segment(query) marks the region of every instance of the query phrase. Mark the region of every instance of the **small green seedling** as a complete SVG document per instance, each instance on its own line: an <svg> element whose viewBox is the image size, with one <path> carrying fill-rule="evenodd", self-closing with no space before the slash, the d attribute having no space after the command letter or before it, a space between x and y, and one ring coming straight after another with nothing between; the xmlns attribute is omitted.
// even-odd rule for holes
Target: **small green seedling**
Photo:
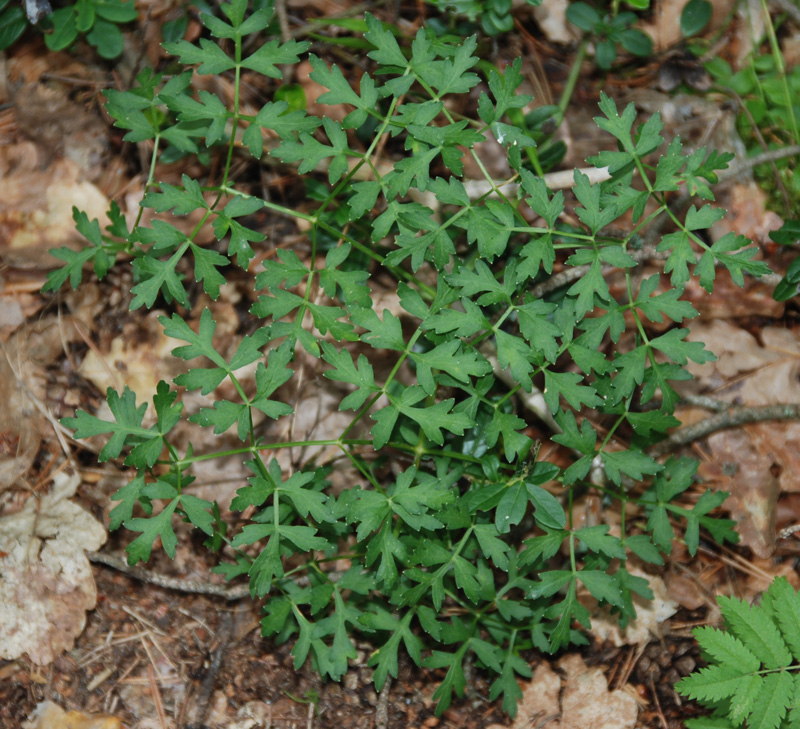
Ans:
<svg viewBox="0 0 800 729"><path fill-rule="evenodd" d="M473 23L479 23L482 30L489 36L494 36L511 31L514 26L514 20L511 12L512 8L512 0L429 0L430 3L441 10L447 11L464 17ZM540 5L542 0L525 0L530 5Z"/></svg>
<svg viewBox="0 0 800 729"><path fill-rule="evenodd" d="M633 12L624 12L616 14L601 14L592 6L584 2L572 2L567 9L567 17L569 21L591 36L595 44L595 60L599 69L608 70L617 59L619 45L629 53L639 57L647 57L653 54L653 43L649 36L642 31L632 27L638 18Z"/></svg>
<svg viewBox="0 0 800 729"><path fill-rule="evenodd" d="M133 0L79 0L75 4L55 10L45 23L53 30L44 37L47 47L55 51L63 50L71 46L80 35L85 35L87 42L96 48L100 56L110 59L119 56L123 49L123 37L119 25L134 21L139 16Z"/></svg>

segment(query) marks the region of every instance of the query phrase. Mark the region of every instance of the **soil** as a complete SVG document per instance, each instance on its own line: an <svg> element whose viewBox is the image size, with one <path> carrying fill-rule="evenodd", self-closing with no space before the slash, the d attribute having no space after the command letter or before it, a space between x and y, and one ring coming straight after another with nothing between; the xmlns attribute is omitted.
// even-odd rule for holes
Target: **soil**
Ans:
<svg viewBox="0 0 800 729"><path fill-rule="evenodd" d="M42 669L24 659L0 664L0 728L20 728L40 702L47 700L88 715L112 715L129 727L173 727L184 729L244 729L268 727L276 729L420 729L425 726L452 729L480 729L496 723L522 727L503 714L500 703L488 701L489 685L481 671L473 669L465 696L437 718L432 697L441 677L401 659L399 675L381 694L375 692L368 663L371 645L358 645L359 656L341 683L322 682L307 665L295 672L289 644L276 645L260 636L258 604L248 597L231 603L220 598L184 594L140 581L106 567L94 565L99 601L74 649ZM673 683L700 663L697 647L685 627L680 628L643 648L590 646L581 651L587 665L603 665L611 688L620 688L620 679L628 676L628 688L640 698L639 728L680 729L695 710L674 692ZM665 627L703 623L702 612L680 611ZM80 724L80 729L115 729L119 725ZM154 703L165 723L151 724ZM526 656L534 668L542 657Z"/></svg>

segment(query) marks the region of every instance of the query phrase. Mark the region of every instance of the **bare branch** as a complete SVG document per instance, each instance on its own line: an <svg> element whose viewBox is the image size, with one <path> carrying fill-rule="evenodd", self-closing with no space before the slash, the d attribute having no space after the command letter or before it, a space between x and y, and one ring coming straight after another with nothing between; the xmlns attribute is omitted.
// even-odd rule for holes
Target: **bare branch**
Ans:
<svg viewBox="0 0 800 729"><path fill-rule="evenodd" d="M667 439L655 445L648 453L655 458L664 455L675 448L698 440L718 431L741 426L745 424L773 420L789 420L800 419L800 404L777 404L779 405L733 407L694 424L680 429L671 434Z"/></svg>

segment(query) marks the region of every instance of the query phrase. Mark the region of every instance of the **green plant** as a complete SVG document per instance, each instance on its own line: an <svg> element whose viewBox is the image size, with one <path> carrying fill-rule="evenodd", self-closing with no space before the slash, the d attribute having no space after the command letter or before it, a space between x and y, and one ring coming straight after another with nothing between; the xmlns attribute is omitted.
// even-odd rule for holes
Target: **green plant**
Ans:
<svg viewBox="0 0 800 729"><path fill-rule="evenodd" d="M776 578L762 597L759 605L750 605L736 598L718 597L719 606L727 627L727 633L707 626L692 631L711 665L681 680L676 686L677 691L688 698L696 699L715 711L711 718L686 720L688 729L730 729L744 725L752 729L786 729L797 726L800 719L800 597L785 577Z"/></svg>
<svg viewBox="0 0 800 729"><path fill-rule="evenodd" d="M512 5L512 0L429 0L429 2L440 10L447 11L463 16L473 23L479 22L482 29L487 35L494 36L511 31L514 23L511 13ZM540 5L542 0L525 0L530 5Z"/></svg>
<svg viewBox="0 0 800 729"><path fill-rule="evenodd" d="M44 37L48 48L55 51L63 50L71 46L80 34L85 34L87 40L103 58L115 58L121 54L123 49L123 37L118 25L134 21L138 16L133 0L79 0L74 4L54 11L49 17L47 23L53 30Z"/></svg>
<svg viewBox="0 0 800 729"><path fill-rule="evenodd" d="M245 0L221 5L225 19L201 16L211 35L226 40L227 53L208 38L164 46L200 74L231 74L235 98L231 110L209 91L191 92L191 69L167 79L146 70L130 92L108 91L108 111L131 143L150 139L154 149L143 204L163 217L129 228L115 205L107 229L75 210L87 247L53 251L66 265L50 274L45 290L79 286L87 263L101 279L120 256L132 263L131 309L170 306L172 314L159 317L166 334L185 343L172 353L189 364L174 384L158 383L152 424L131 390L107 392L110 421L82 411L64 421L82 439L110 433L99 460L122 458L134 477L116 495L110 524L139 534L128 547L129 562L147 561L157 539L170 557L176 550L175 519L193 524L229 557L216 570L230 579L247 574L253 596L266 599L263 634L293 641L296 668L310 659L321 674L339 680L355 655L354 634L372 640L376 687L397 674L401 647L413 661L445 674L435 694L439 712L466 689L464 663L471 660L495 675L490 693L513 715L520 692L514 675L531 675L522 650L554 651L582 637L591 615L579 598L588 593L627 622L635 615L634 595L651 596L647 581L628 571L629 558L660 565L681 524L689 553L697 552L701 527L718 540L737 541L732 522L710 516L726 494L707 491L687 506L678 500L695 483L696 462L679 457L659 464L646 451L674 425L677 396L669 382L690 378L684 365L714 357L677 325L655 334L647 322L680 322L698 313L680 294L692 275L710 292L719 263L736 281L768 271L744 238L730 234L710 245L702 233L724 214L706 203L679 217L668 207L667 194L683 186L706 201L714 199L709 186L732 156L702 150L686 155L676 139L654 160L663 143L658 116L637 127L632 105L621 113L604 94L597 123L619 146L591 157L590 164L610 170L610 180L595 184L576 171L573 224L560 221L568 200L522 166L522 149L536 144L506 118L531 100L516 93L522 79L520 62L492 75L477 103L477 118L454 118L445 100L475 89L475 38L446 43L422 28L407 50L374 16L366 17L372 67L353 89L340 69L312 55L313 79L330 90L318 101L348 107L342 124L272 100L252 116L240 111L239 94L244 71L281 80L280 65L297 63L309 44L271 40L245 46L242 38L268 27L269 7L247 15ZM266 238L247 217L261 210L302 221L308 228L308 255L279 247L257 276L249 331L226 357L208 307L191 326L185 316L203 297L218 298L228 265L246 270ZM293 416L286 387L300 379L298 359L311 356L326 379L348 388L338 407L352 416L339 435L317 439L271 440L268 422ZM303 211L249 193L230 178L234 159L263 156L265 129L280 140L268 152L305 177L308 192ZM191 493L194 463L233 456L243 458L251 476L230 504L231 512L252 514L241 528L224 520L222 508ZM507 151L518 187L489 180L491 190L472 199L462 181L465 153L483 168L477 145L490 132ZM566 469L542 460L515 402L539 389L559 432L552 438L575 455ZM208 152L217 145L226 162L215 182L184 178L180 187L155 181L156 159ZM182 390L198 390L214 402L188 414L188 420L236 443L205 454L177 445L173 430L183 416ZM675 230L648 243L664 253L671 286L632 275L653 221L667 216ZM620 507L620 531L576 524L573 504L589 491ZM396 279L400 310L375 311L371 285L387 274ZM311 456L284 471L274 456L280 451L314 446L338 454L334 460ZM557 257L583 275L541 297L532 288L549 282ZM183 215L201 211L191 234L179 231L163 214ZM603 276L606 268L619 269L626 293L617 301ZM204 248L194 239L204 223L212 223L218 243ZM400 154L389 172L375 163L379 149ZM333 494L328 476L343 469L350 487ZM442 206L437 211L408 196L434 192ZM635 224L629 233L615 233L614 222L630 214ZM225 381L236 395L225 399L216 389ZM498 376L505 371L519 384L508 388Z"/></svg>
<svg viewBox="0 0 800 729"><path fill-rule="evenodd" d="M112 59L119 56L123 49L123 36L117 25L133 21L138 17L133 0L81 0L75 4L52 12L48 2L37 9L43 18L41 28L46 31L45 42L51 50L64 50L72 46L80 34L86 34L87 41L94 46L102 57ZM39 22L37 17L26 18L25 11L18 5L9 5L9 0L0 0L0 50L6 50L21 37L28 25ZM189 13L185 7L182 13L162 24L162 34L165 41L176 41L182 38L188 25ZM210 7L201 0L194 4L206 12L211 12Z"/></svg>
<svg viewBox="0 0 800 729"><path fill-rule="evenodd" d="M653 43L649 36L640 30L631 27L638 17L632 12L617 12L618 2L615 2L612 12L601 15L594 7L584 2L572 2L567 9L567 19L585 32L591 34L595 41L595 60L599 68L608 70L617 58L617 45L621 46L626 51L636 56L645 57L653 54ZM648 0L643 7L650 5Z"/></svg>
<svg viewBox="0 0 800 729"><path fill-rule="evenodd" d="M797 98L800 93L800 67L796 67L784 74L778 72L773 55L761 54L752 57L748 65L735 73L725 60L717 58L705 63L717 89L735 99L741 111L736 120L736 128L748 151L750 157L765 151L776 151L800 142L794 133L791 120L800 114ZM781 157L758 165L754 170L755 178L768 194L771 206L793 217L800 215L800 168L797 155Z"/></svg>
<svg viewBox="0 0 800 729"><path fill-rule="evenodd" d="M789 265L786 273L776 287L773 293L773 298L778 301L785 301L795 296L800 289L800 257L796 257ZM789 219L777 230L770 233L770 239L779 245L785 246L796 245L800 239L800 220Z"/></svg>
<svg viewBox="0 0 800 729"><path fill-rule="evenodd" d="M680 25L682 34L685 38L689 38L697 34L707 26L711 19L713 9L711 3L707 0L689 0L684 6L681 12Z"/></svg>
<svg viewBox="0 0 800 729"><path fill-rule="evenodd" d="M0 0L0 51L4 50L8 48L21 37L28 24L24 10L19 5L9 5L9 0Z"/></svg>
<svg viewBox="0 0 800 729"><path fill-rule="evenodd" d="M706 63L706 68L713 79L716 87L736 101L741 111L737 119L737 130L748 150L749 157L764 152L775 152L800 143L800 103L800 67L788 68L777 40L772 18L766 5L762 2L762 13L770 53L760 53L758 47L750 55L745 66L735 73L728 62L721 58L714 58ZM769 205L782 212L785 217L798 217L800 213L800 168L797 164L798 154L791 154L770 159L754 168L754 176L769 196Z"/></svg>

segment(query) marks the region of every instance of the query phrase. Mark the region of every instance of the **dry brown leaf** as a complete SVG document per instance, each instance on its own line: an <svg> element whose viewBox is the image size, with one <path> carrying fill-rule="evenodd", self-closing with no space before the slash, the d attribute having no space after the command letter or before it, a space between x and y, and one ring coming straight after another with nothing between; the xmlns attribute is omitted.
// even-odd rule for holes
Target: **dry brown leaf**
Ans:
<svg viewBox="0 0 800 729"><path fill-rule="evenodd" d="M225 729L258 729L263 726L270 726L272 722L272 718L274 711L272 705L262 701L249 701L238 709L235 720L226 722Z"/></svg>
<svg viewBox="0 0 800 729"><path fill-rule="evenodd" d="M15 45L13 54L5 54L9 86L16 87L25 84L33 84L45 81L43 77L48 74L56 75L64 78L79 79L88 82L92 81L99 82L107 70L90 66L84 58L76 58L66 52L52 52L46 49L40 36L31 35L29 42ZM51 79L48 83L54 83Z"/></svg>
<svg viewBox="0 0 800 729"><path fill-rule="evenodd" d="M793 68L800 63L800 36L796 33L792 33L781 39L781 46L783 58L787 68Z"/></svg>
<svg viewBox="0 0 800 729"><path fill-rule="evenodd" d="M751 181L745 184L737 184L732 187L730 194L729 213L723 218L714 224L712 231L714 238L720 238L729 232L744 236L757 243L766 243L769 239L769 233L780 228L783 224L783 220L774 212L767 210L767 195L756 182Z"/></svg>
<svg viewBox="0 0 800 729"><path fill-rule="evenodd" d="M310 77L313 69L309 61L302 61L295 69L297 83L302 86L306 100L308 115L327 117L340 123L347 115L348 111L343 104L330 105L317 102L318 98L330 90Z"/></svg>
<svg viewBox="0 0 800 729"><path fill-rule="evenodd" d="M778 480L771 472L772 459L768 449L770 444L761 442L749 431L762 429L751 426L746 429L730 429L711 435L707 440L714 462L701 464L699 474L704 480L713 481L718 489L727 491L731 494L724 505L737 525L742 545L749 547L760 557L767 557L774 552L776 535L776 505L780 490Z"/></svg>
<svg viewBox="0 0 800 729"><path fill-rule="evenodd" d="M80 482L79 475L60 472L54 478L50 492L40 498L30 497L21 511L0 518L0 657L12 661L26 652L36 664L48 664L63 651L71 648L84 627L86 611L95 607L96 589L89 562L85 555L85 550L97 550L106 540L106 532L102 525L83 509L70 501Z"/></svg>
<svg viewBox="0 0 800 729"><path fill-rule="evenodd" d="M97 114L92 114L74 100L61 88L38 83L22 84L13 96L13 107L15 119L20 132L36 143L39 152L49 167L49 162L58 158L65 157L77 164L83 178L94 181L102 172L107 154L106 126Z"/></svg>
<svg viewBox="0 0 800 729"><path fill-rule="evenodd" d="M691 323L688 340L705 342L706 348L716 354L717 361L701 365L689 362L689 369L696 378L689 386L724 401L749 406L762 406L786 403L800 403L800 342L796 333L788 329L777 327L766 327L760 331L761 344L752 334L726 321L716 321L708 323ZM798 455L797 448L781 449L781 440L788 440L794 423L769 424L763 423L747 427L751 433L764 428L772 446L787 458ZM773 440L775 433L768 431L778 427L781 437ZM791 482L781 483L782 488L791 489ZM792 473L800 472L798 468L793 468Z"/></svg>
<svg viewBox="0 0 800 729"><path fill-rule="evenodd" d="M655 52L663 51L673 46L681 40L680 17L682 9L685 4L685 0L656 0L653 5L652 22L641 24L640 28L652 38Z"/></svg>
<svg viewBox="0 0 800 729"><path fill-rule="evenodd" d="M0 251L7 263L22 267L34 267L64 265L47 254L48 249L79 243L83 238L76 232L72 212L73 206L86 212L90 220L98 217L102 228L107 224L106 212L109 201L95 185L85 179L78 165L70 159L59 159L47 168L42 168L38 151L32 142L0 147L0 245Z"/></svg>
<svg viewBox="0 0 800 729"><path fill-rule="evenodd" d="M10 333L19 327L25 320L20 302L15 298L8 296L0 296L0 333Z"/></svg>
<svg viewBox="0 0 800 729"><path fill-rule="evenodd" d="M800 577L793 563L789 561L778 563L771 557L767 559L752 558L748 561L755 572L747 575L743 594L747 597L751 596L754 598L769 589L774 580L779 577L785 577L796 591L800 586Z"/></svg>
<svg viewBox="0 0 800 729"><path fill-rule="evenodd" d="M70 339L56 321L43 320L33 327L18 330L6 343L0 345L0 401L4 405L0 410L0 493L10 486L29 469L40 447L43 435L48 429L42 403L45 395L45 382L44 369L61 353L64 341Z"/></svg>
<svg viewBox="0 0 800 729"><path fill-rule="evenodd" d="M508 725L492 724L486 729L526 729L543 723L545 719L550 719L545 726L561 729L560 718L561 714L560 697L562 680L547 662L543 662L536 667L530 681L522 684L523 695L518 704L516 717L512 724Z"/></svg>
<svg viewBox="0 0 800 729"><path fill-rule="evenodd" d="M689 577L677 572L669 572L665 578L665 584L671 597L680 605L689 610L696 610L705 605L708 605L711 600L708 594L704 592L702 585Z"/></svg>
<svg viewBox="0 0 800 729"><path fill-rule="evenodd" d="M618 616L613 615L606 609L597 615L593 615L591 621L591 633L601 641L610 640L617 647L625 645L646 644L655 637L660 636L660 625L677 612L678 604L671 598L663 580L658 576L649 575L631 566L628 571L633 575L647 579L654 594L653 600L646 600L634 594L634 601L638 618L629 622L624 630L620 629Z"/></svg>
<svg viewBox="0 0 800 729"><path fill-rule="evenodd" d="M307 712L302 705L285 697L281 697L273 703L266 703L262 701L251 701L243 705L236 713L236 718L232 721L226 717L220 715L217 724L221 729L258 729L262 727L306 726L307 720Z"/></svg>
<svg viewBox="0 0 800 729"><path fill-rule="evenodd" d="M726 272L719 272L711 295L701 287L698 278L691 278L687 283L682 297L691 302L700 315L700 320L723 319L732 319L744 317L764 317L770 319L778 319L783 316L785 309L785 302L777 302L772 295L774 286L749 277L745 279L744 287L737 286Z"/></svg>
<svg viewBox="0 0 800 729"><path fill-rule="evenodd" d="M733 495L725 504L737 522L743 545L750 547L760 557L770 556L775 548L776 506L780 491L800 491L797 475L800 471L800 422L766 422L750 424L743 428L723 430L707 438L712 460L701 465L700 475ZM796 334L788 329L767 327L760 331L761 344L752 334L726 321L713 321L708 323L692 323L688 339L702 342L717 355L718 361L701 365L690 364L690 369L696 377L693 387L724 401L747 406L759 406L800 402L800 343Z"/></svg>
<svg viewBox="0 0 800 729"><path fill-rule="evenodd" d="M738 70L749 63L751 55L765 37L766 28L760 0L746 0L737 4L736 13L740 22L733 24L733 36L731 46L736 53L732 63L734 70Z"/></svg>
<svg viewBox="0 0 800 729"><path fill-rule="evenodd" d="M42 310L50 303L39 293L46 279L44 271L30 271L26 272L9 269L5 269L6 281L0 276L0 341L5 342L27 321L35 321Z"/></svg>
<svg viewBox="0 0 800 729"><path fill-rule="evenodd" d="M122 723L118 718L102 714L86 714L80 711L72 711L66 712L59 705L49 701L42 701L37 707L27 722L23 723L22 729L125 729Z"/></svg>
<svg viewBox="0 0 800 729"><path fill-rule="evenodd" d="M686 4L686 0L657 0L653 3L652 18L651 23L642 23L638 26L653 39L655 52L663 51L676 45L683 39L680 24L681 12ZM729 15L735 3L731 0L716 0L711 4L713 12L709 29L714 29L729 23Z"/></svg>
<svg viewBox="0 0 800 729"><path fill-rule="evenodd" d="M537 667L531 680L523 685L523 696L519 704L517 716L508 729L528 729L532 726L542 725L550 729L631 729L635 726L638 713L638 705L633 695L625 690L608 691L607 681L601 667L588 668L581 657L575 653L562 657L557 666L565 675L562 688L562 680L549 664L543 662ZM486 729L507 729L504 725L494 724Z"/></svg>
<svg viewBox="0 0 800 729"><path fill-rule="evenodd" d="M568 0L543 0L541 4L533 9L534 16L542 32L550 43L570 44L580 39L580 30L575 26L567 21L566 12L569 5Z"/></svg>
<svg viewBox="0 0 800 729"><path fill-rule="evenodd" d="M121 393L126 385L135 393L137 403L148 402L147 418L155 417L152 400L160 380L170 381L182 364L168 354L175 348L181 345L180 341L167 337L157 317L163 312L155 311L149 313L140 324L126 325L121 335L113 339L108 346L108 351L89 350L79 368L79 374L94 384L104 394L109 386Z"/></svg>
<svg viewBox="0 0 800 729"><path fill-rule="evenodd" d="M560 729L626 729L635 725L638 713L638 705L633 695L624 689L620 689L609 692L607 682L602 669L598 667L588 668L580 656L575 654L566 656L558 662L558 668L567 675L562 700L562 716Z"/></svg>

